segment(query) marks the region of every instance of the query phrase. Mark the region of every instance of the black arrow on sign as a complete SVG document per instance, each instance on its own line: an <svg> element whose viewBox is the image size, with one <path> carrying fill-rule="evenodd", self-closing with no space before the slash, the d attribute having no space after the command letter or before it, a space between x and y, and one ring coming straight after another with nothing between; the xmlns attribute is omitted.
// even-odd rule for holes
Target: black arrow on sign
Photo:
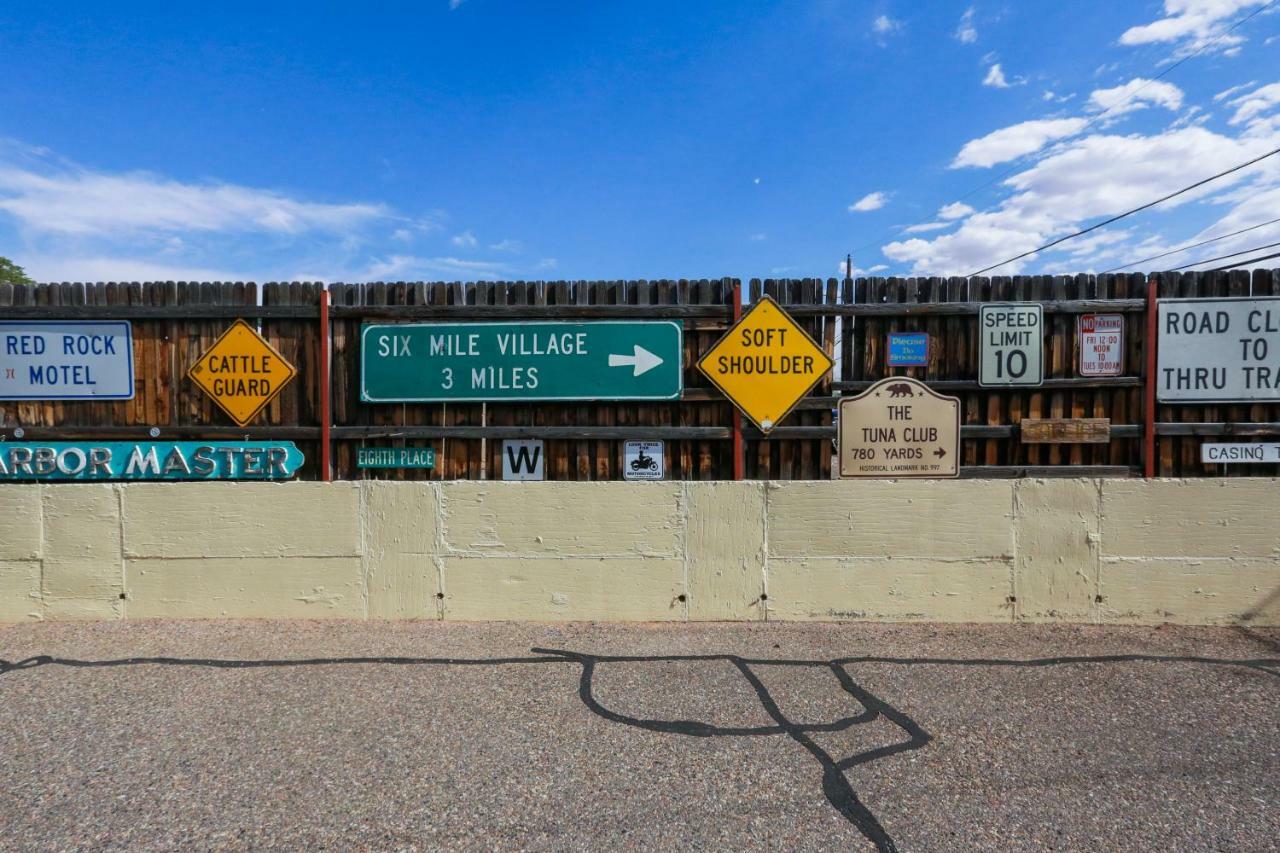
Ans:
<svg viewBox="0 0 1280 853"><path fill-rule="evenodd" d="M943 448L939 447L934 454L936 457L941 458L945 456L947 452Z"/></svg>

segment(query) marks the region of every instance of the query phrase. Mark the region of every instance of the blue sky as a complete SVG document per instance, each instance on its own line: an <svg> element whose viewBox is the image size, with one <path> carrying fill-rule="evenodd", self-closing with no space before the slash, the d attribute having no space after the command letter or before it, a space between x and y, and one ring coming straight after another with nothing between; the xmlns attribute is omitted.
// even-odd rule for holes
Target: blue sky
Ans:
<svg viewBox="0 0 1280 853"><path fill-rule="evenodd" d="M965 274L1280 146L1280 8L1261 0L1211 0L931 3L835 0L768 2L519 2L512 0L438 0L369 4L11 3L0 9L0 249L40 280L233 279L326 281L831 276L851 250L856 268L881 274ZM1280 216L1280 156L1233 179L998 272L1096 271ZM1169 260L1162 267L1280 240L1280 227L1269 226ZM1195 54L1160 80L1170 63Z"/></svg>

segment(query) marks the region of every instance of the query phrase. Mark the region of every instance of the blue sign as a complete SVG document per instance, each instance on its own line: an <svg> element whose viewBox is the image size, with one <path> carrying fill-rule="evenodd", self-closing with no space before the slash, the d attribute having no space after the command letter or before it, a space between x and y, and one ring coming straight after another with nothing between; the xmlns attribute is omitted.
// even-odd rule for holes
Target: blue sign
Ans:
<svg viewBox="0 0 1280 853"><path fill-rule="evenodd" d="M2 321L0 325L0 400L125 400L134 398L133 348L130 323L126 321Z"/></svg>
<svg viewBox="0 0 1280 853"><path fill-rule="evenodd" d="M929 335L925 333L890 333L888 337L887 358L887 367L897 367L927 366L929 357Z"/></svg>
<svg viewBox="0 0 1280 853"><path fill-rule="evenodd" d="M292 478L305 459L302 453L292 442L184 442L0 442L0 480L99 481L250 480L282 480Z"/></svg>

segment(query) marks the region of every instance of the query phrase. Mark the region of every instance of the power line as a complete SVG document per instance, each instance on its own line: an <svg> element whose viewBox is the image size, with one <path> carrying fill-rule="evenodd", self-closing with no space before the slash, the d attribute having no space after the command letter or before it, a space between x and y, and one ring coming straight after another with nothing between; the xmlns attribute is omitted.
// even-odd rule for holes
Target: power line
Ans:
<svg viewBox="0 0 1280 853"><path fill-rule="evenodd" d="M1243 265L1251 264L1275 258L1280 257L1280 252L1249 259L1245 261L1211 269L1203 272L1215 272L1238 268Z"/></svg>
<svg viewBox="0 0 1280 853"><path fill-rule="evenodd" d="M1203 264L1219 261L1261 250L1280 246L1280 241L1258 246L1232 253L1216 257L1199 260L1195 262L1171 269L1170 271L1179 271Z"/></svg>
<svg viewBox="0 0 1280 853"><path fill-rule="evenodd" d="M1083 235L1150 208L1225 176L1257 163L1280 152L1280 147L1263 155L1197 182L1153 201L1107 219L1101 222L1000 262L989 266L970 274L970 277L976 276Z"/></svg>
<svg viewBox="0 0 1280 853"><path fill-rule="evenodd" d="M1217 36L1202 45L1196 50L1171 64L1160 73L1150 79L1126 98L1108 107L1102 112L1093 117L1078 131L1073 136L1081 135L1109 113L1130 102L1142 91L1154 83L1159 81L1181 65L1198 56L1230 34L1239 27L1253 18L1267 11L1280 0L1272 0L1251 13L1240 18ZM1021 165L1014 165L956 199L957 202L962 202L1020 169ZM854 253L875 245L883 240L884 236L855 248ZM895 231L887 231L886 236L897 236Z"/></svg>
<svg viewBox="0 0 1280 853"><path fill-rule="evenodd" d="M1156 255L1122 264L1103 271L1098 274L1104 274L1135 266L1212 243L1280 222L1280 216L1278 218L1226 234L1188 245Z"/></svg>

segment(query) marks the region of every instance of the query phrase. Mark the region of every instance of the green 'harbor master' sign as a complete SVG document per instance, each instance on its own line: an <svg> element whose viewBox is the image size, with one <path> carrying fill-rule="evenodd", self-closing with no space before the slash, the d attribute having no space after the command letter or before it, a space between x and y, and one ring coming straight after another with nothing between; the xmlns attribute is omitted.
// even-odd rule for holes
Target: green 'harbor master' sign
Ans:
<svg viewBox="0 0 1280 853"><path fill-rule="evenodd" d="M581 322L368 324L361 328L361 400L369 402L536 401L567 400L658 400L679 398L682 388L682 325L677 321L585 321Z"/></svg>

